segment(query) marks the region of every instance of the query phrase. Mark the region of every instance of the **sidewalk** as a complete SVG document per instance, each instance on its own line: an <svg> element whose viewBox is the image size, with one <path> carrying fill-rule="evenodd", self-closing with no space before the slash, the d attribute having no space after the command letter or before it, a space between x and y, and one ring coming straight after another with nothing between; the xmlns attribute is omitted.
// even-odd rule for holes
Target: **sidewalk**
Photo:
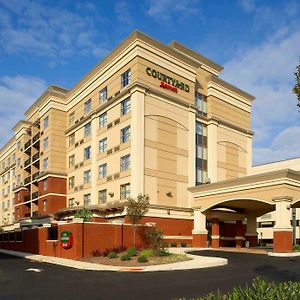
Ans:
<svg viewBox="0 0 300 300"><path fill-rule="evenodd" d="M92 263L77 261L69 259L54 257L38 255L21 252L0 249L0 252L6 254L25 258L34 261L70 267L82 270L103 271L131 272L143 272L162 271L185 270L197 269L204 268L222 266L228 264L228 260L224 258L207 257L203 256L198 256L187 254L188 257L192 258L192 260L177 263L157 265L141 267L127 267L111 266ZM170 252L178 254L182 254L189 251L205 250L202 248L169 248Z"/></svg>

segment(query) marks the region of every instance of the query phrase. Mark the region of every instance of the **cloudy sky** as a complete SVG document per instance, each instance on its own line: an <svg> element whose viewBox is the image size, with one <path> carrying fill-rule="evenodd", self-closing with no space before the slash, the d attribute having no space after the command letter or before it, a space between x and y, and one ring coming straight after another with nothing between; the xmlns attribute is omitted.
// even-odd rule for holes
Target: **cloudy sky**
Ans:
<svg viewBox="0 0 300 300"><path fill-rule="evenodd" d="M300 156L300 114L296 108L296 97L291 92L294 82L294 71L300 57L300 2L296 0L267 0L183 0L179 1L169 0L119 0L85 1L63 0L58 1L52 0L0 0L0 146L4 144L13 134L11 129L19 119L23 118L22 114L50 83L68 88L72 86L100 60L136 28L167 44L175 39L225 67L221 77L257 97L253 106L252 127L254 131L253 158L256 164Z"/></svg>

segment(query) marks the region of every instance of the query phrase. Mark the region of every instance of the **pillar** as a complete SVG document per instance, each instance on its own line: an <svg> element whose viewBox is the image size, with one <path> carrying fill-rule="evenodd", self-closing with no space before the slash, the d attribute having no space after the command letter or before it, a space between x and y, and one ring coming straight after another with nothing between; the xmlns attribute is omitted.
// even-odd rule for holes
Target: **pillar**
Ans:
<svg viewBox="0 0 300 300"><path fill-rule="evenodd" d="M247 218L247 227L245 235L246 240L249 244L249 247L255 247L258 245L258 241L257 224L257 216L253 213L248 213Z"/></svg>
<svg viewBox="0 0 300 300"><path fill-rule="evenodd" d="M207 246L207 237L206 220L206 216L202 213L200 209L194 209L194 229L192 230L193 240L193 247L199 247L206 248Z"/></svg>
<svg viewBox="0 0 300 300"><path fill-rule="evenodd" d="M242 248L243 244L244 237L243 236L243 224L242 220L237 220L236 223L236 231L235 236L236 244L236 248Z"/></svg>
<svg viewBox="0 0 300 300"><path fill-rule="evenodd" d="M217 121L213 120L212 120L208 123L207 130L207 144L208 142L207 149L208 157L207 161L208 173L208 177L211 181L213 184L213 182L217 182L218 178L217 177L217 151L218 147L217 142L217 135L218 125Z"/></svg>
<svg viewBox="0 0 300 300"><path fill-rule="evenodd" d="M218 248L220 247L220 243L219 226L219 220L218 218L214 218L213 220L212 218L212 233L211 237L212 241L212 248Z"/></svg>
<svg viewBox="0 0 300 300"><path fill-rule="evenodd" d="M294 198L287 196L283 196L279 197L272 198L276 205L275 218L275 225L273 228L273 252L285 253L292 252L292 245L293 239L291 221L291 203Z"/></svg>

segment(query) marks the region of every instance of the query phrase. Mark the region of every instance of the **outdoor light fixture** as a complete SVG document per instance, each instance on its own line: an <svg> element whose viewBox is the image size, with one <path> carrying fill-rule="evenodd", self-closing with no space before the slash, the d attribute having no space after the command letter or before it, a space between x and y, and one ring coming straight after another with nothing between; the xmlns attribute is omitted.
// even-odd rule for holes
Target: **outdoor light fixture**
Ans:
<svg viewBox="0 0 300 300"><path fill-rule="evenodd" d="M165 194L169 197L173 197L172 192L170 192L170 191Z"/></svg>
<svg viewBox="0 0 300 300"><path fill-rule="evenodd" d="M113 191L112 193L111 191L109 194L110 197L113 197L114 195Z"/></svg>

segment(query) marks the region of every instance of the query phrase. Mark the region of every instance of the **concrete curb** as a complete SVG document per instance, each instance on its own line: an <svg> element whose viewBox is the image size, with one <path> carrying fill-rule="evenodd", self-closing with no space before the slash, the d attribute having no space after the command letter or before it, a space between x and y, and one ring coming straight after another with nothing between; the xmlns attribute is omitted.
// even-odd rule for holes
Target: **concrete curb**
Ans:
<svg viewBox="0 0 300 300"><path fill-rule="evenodd" d="M34 261L64 266L82 270L103 271L133 272L144 272L163 271L186 270L205 268L212 267L223 266L228 264L228 260L224 258L198 256L187 254L188 257L192 258L192 260L182 262L167 264L149 266L141 267L124 267L116 266L100 265L100 264L76 261L69 259L46 256L38 255L27 253L0 249L0 253L21 257ZM170 249L170 252L178 254L182 254L186 252L191 251L205 250L206 249L186 248L184 249L180 248L176 248L179 250L173 250L175 249Z"/></svg>
<svg viewBox="0 0 300 300"><path fill-rule="evenodd" d="M300 256L300 252L283 253L280 253L268 252L268 256L279 257L295 257Z"/></svg>

